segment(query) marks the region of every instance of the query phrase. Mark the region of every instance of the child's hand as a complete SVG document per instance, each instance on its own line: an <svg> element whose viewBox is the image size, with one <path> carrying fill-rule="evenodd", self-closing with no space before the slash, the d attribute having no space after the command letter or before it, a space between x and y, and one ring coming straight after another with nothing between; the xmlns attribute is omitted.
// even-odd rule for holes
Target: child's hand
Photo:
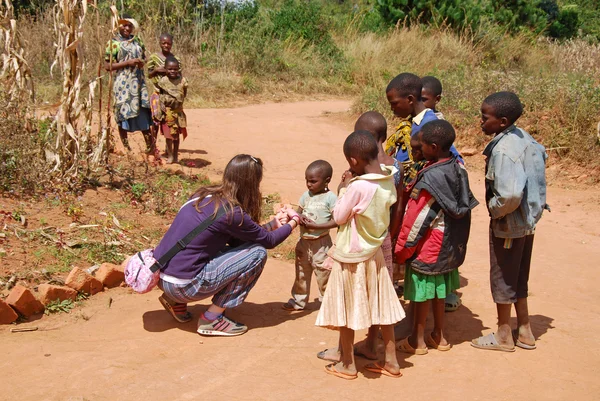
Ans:
<svg viewBox="0 0 600 401"><path fill-rule="evenodd" d="M349 170L347 170L343 173L342 177L338 190L342 188L343 188L347 187L351 179L354 178L354 174Z"/></svg>
<svg viewBox="0 0 600 401"><path fill-rule="evenodd" d="M314 221L308 217L304 215L299 215L300 219L300 223L302 226L306 226L309 224L314 224Z"/></svg>

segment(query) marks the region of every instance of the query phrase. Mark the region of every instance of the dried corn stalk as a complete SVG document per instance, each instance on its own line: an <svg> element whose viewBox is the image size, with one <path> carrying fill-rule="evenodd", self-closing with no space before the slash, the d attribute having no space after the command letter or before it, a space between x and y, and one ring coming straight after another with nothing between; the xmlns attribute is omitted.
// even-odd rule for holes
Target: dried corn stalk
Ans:
<svg viewBox="0 0 600 401"><path fill-rule="evenodd" d="M24 50L22 38L17 31L17 23L14 17L14 9L11 0L4 0L4 6L0 5L1 16L0 37L3 46L0 63L0 80L3 84L9 99L10 103L15 103L22 107L33 104L34 92L34 87L30 69L28 64L24 58Z"/></svg>
<svg viewBox="0 0 600 401"><path fill-rule="evenodd" d="M55 47L56 47L55 60L51 67L51 74L57 66L61 73L63 81L63 90L61 96L61 102L49 132L56 132L55 148L46 152L48 158L55 162L54 171L60 171L66 179L75 179L84 167L95 170L99 158L92 156L103 153L103 142L94 142L91 134L92 126L93 104L98 80L85 84L82 82L85 69L83 50L83 29L87 12L87 0L55 0L54 15ZM82 91L87 85L88 97L82 101Z"/></svg>

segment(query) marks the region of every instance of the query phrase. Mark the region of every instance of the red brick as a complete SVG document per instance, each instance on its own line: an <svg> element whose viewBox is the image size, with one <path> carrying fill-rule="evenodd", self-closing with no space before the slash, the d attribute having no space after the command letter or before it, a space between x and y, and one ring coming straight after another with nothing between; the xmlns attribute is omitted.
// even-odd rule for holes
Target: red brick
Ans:
<svg viewBox="0 0 600 401"><path fill-rule="evenodd" d="M2 300L0 300L0 324L9 324L13 322L18 319L18 314L13 310L11 306Z"/></svg>
<svg viewBox="0 0 600 401"><path fill-rule="evenodd" d="M96 272L95 277L102 282L105 287L112 288L119 286L124 280L124 273L122 269L121 271L121 266L108 263L103 263L100 267Z"/></svg>
<svg viewBox="0 0 600 401"><path fill-rule="evenodd" d="M44 311L44 305L38 300L37 300L31 291L22 285L16 285L6 299L6 302L22 315L27 317Z"/></svg>
<svg viewBox="0 0 600 401"><path fill-rule="evenodd" d="M82 269L75 266L70 273L65 281L66 285L79 292L82 292L91 295L93 295L99 292L103 291L103 286L102 282L87 273Z"/></svg>
<svg viewBox="0 0 600 401"><path fill-rule="evenodd" d="M60 286L48 284L41 284L38 286L39 298L44 305L48 305L49 303L57 300L62 301L69 299L75 302L77 295L77 291L71 288L64 286Z"/></svg>

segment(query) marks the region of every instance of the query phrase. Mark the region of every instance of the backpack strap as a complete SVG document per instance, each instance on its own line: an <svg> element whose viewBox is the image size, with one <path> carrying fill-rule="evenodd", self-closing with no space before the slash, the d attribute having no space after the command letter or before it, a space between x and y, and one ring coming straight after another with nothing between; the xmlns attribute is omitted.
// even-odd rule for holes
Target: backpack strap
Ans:
<svg viewBox="0 0 600 401"><path fill-rule="evenodd" d="M150 268L151 272L154 273L158 270L163 269L166 264L178 253L182 250L186 248L189 243L202 232L208 228L215 221L225 214L225 209L221 204L215 216L212 215L201 223L183 238L177 241L175 245L153 264Z"/></svg>

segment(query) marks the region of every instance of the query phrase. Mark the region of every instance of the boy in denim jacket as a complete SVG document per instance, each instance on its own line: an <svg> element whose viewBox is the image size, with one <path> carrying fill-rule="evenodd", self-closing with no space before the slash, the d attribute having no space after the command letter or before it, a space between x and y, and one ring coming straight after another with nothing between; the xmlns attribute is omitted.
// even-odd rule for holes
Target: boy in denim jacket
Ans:
<svg viewBox="0 0 600 401"><path fill-rule="evenodd" d="M517 95L511 92L499 92L486 97L481 108L481 126L485 135L495 135L483 152L486 157L486 174L485 179L487 207L491 218L490 227L490 280L493 299L497 306L498 318L498 332L472 340L472 345L477 348L513 352L516 346L526 349L535 349L535 340L530 327L527 301L529 274L535 228L546 206L546 189L545 164L547 156L544 147L538 143L525 131L513 125L523 112L523 107ZM513 303L515 306L518 328L512 332L509 322Z"/></svg>

